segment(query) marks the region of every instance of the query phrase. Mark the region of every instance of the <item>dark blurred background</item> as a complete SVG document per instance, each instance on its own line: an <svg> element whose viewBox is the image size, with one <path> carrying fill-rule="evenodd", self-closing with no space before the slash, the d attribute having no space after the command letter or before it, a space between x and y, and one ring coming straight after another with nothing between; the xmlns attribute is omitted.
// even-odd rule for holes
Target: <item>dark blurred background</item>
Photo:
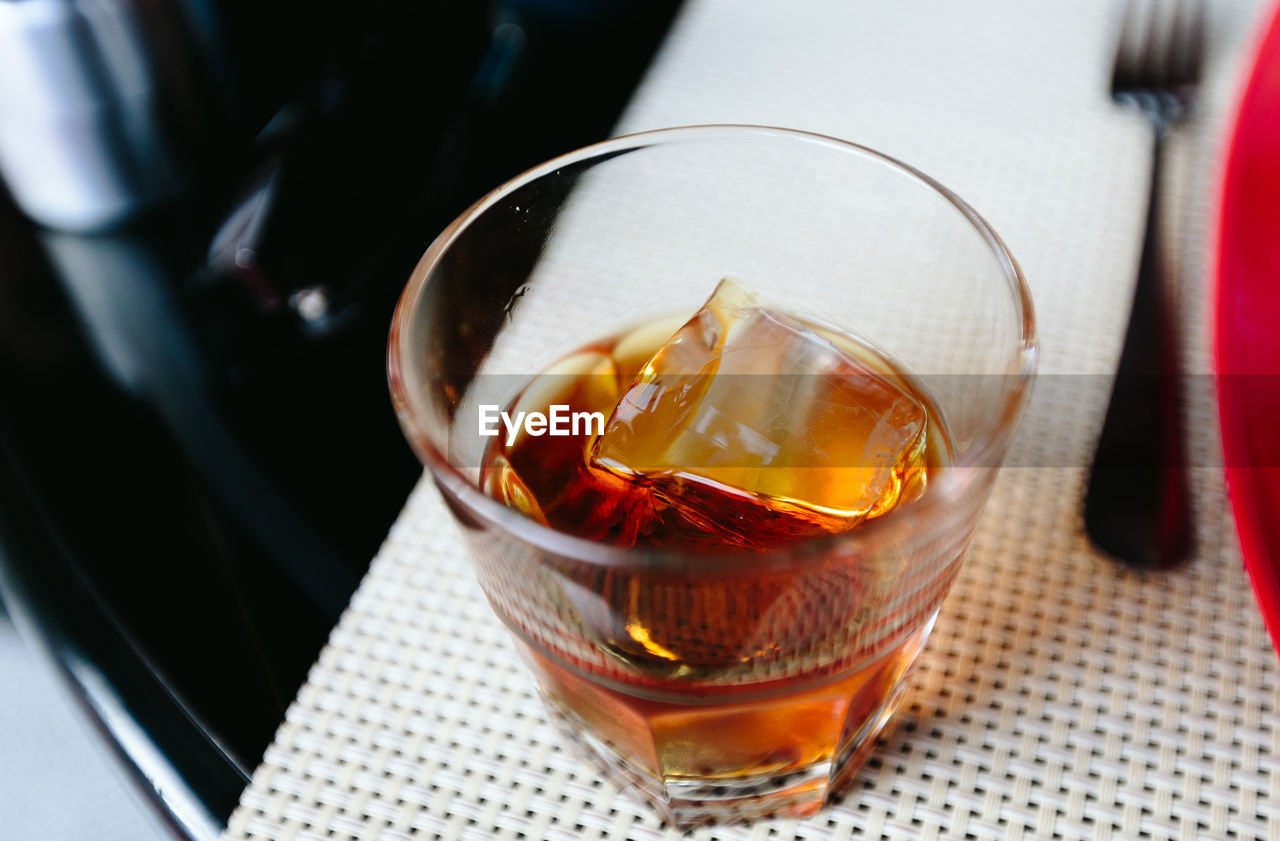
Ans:
<svg viewBox="0 0 1280 841"><path fill-rule="evenodd" d="M0 486L0 592L15 623L167 828L180 837L212 838L227 818L291 699L421 470L397 429L385 387L384 358L387 329L398 293L424 248L453 217L492 187L542 160L607 137L677 10L678 0L387 0L358 4L307 0L0 0ZM48 771L74 759L49 720L27 717L24 659L0 658L0 720L23 729L29 750L10 750L10 760L48 763L25 777L74 780Z"/></svg>

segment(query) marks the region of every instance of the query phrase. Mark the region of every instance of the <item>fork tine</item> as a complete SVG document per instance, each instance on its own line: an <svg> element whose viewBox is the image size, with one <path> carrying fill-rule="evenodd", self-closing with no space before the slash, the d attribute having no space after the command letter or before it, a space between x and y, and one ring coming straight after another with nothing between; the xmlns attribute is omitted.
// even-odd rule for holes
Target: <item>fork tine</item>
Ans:
<svg viewBox="0 0 1280 841"><path fill-rule="evenodd" d="M1189 0L1191 12L1186 16L1185 71L1182 76L1182 84L1199 85L1202 68L1205 37L1205 5L1203 0Z"/></svg>
<svg viewBox="0 0 1280 841"><path fill-rule="evenodd" d="M1175 15L1175 36L1170 45L1170 55L1172 71L1169 85L1176 88L1193 86L1199 82L1204 44L1204 5L1202 0L1178 0L1178 8Z"/></svg>
<svg viewBox="0 0 1280 841"><path fill-rule="evenodd" d="M1165 53L1166 74L1162 80L1163 85L1171 89L1177 94L1186 94L1184 89L1196 84L1199 77L1203 36L1203 4L1198 0L1173 0L1174 8Z"/></svg>
<svg viewBox="0 0 1280 841"><path fill-rule="evenodd" d="M1147 28L1144 64L1142 74L1138 81L1138 86L1145 89L1163 89L1168 87L1180 55L1177 39L1181 0L1154 0L1149 5L1150 12Z"/></svg>
<svg viewBox="0 0 1280 841"><path fill-rule="evenodd" d="M1176 38L1180 8L1180 0L1157 0L1146 4L1147 16L1142 70L1136 86L1146 88L1162 88L1168 86L1170 74L1179 54ZM1172 15L1164 12L1171 3L1173 7Z"/></svg>
<svg viewBox="0 0 1280 841"><path fill-rule="evenodd" d="M1136 0L1127 0L1116 46L1116 56L1113 66L1111 85L1112 93L1133 88L1142 62L1141 47L1144 41L1138 33L1141 28L1139 4Z"/></svg>
<svg viewBox="0 0 1280 841"><path fill-rule="evenodd" d="M1169 27L1163 53L1165 73L1161 80L1162 86L1173 88L1181 84L1187 69L1187 49L1189 45L1186 36L1189 31L1187 12L1184 0L1170 0L1173 8L1170 16Z"/></svg>

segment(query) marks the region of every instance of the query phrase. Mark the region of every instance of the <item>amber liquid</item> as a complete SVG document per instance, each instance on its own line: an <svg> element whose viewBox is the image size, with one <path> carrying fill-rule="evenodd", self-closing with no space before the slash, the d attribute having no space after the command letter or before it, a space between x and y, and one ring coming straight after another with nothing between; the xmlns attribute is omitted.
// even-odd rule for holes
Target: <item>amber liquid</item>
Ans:
<svg viewBox="0 0 1280 841"><path fill-rule="evenodd" d="M673 680L667 693L637 694L616 689L545 656L532 646L521 647L551 708L572 735L610 771L657 802L725 803L727 812L708 816L720 819L783 813L799 817L813 812L860 767L873 745L875 736L895 710L906 684L901 680L925 641L928 629L923 627L871 662L832 679L816 680L802 676L761 691L752 687L708 694Z"/></svg>
<svg viewBox="0 0 1280 841"><path fill-rule="evenodd" d="M687 574L666 570L600 571L572 583L590 596L579 603L586 644L608 656L602 660L549 651L514 627L545 695L595 755L682 821L701 814L719 817L771 813L805 814L820 807L828 791L854 772L897 700L904 672L915 659L951 577L927 583L896 612L913 616L898 623L881 608L892 582L877 568L839 558L807 566L803 574L784 567L753 574ZM487 494L551 528L601 542L678 552L767 551L805 539L851 530L909 503L927 491L929 475L947 463L945 428L924 391L880 354L852 337L810 326L861 366L872 404L890 392L909 394L928 418L922 441L891 482L876 478L893 499L876 499L849 513L722 487L718 482L661 470L654 476L629 476L592 462L602 450L598 428L581 427L578 434L494 439L481 473ZM656 321L584 346L550 367L514 400L510 410L547 410L553 403L612 416L620 400L682 321ZM863 465L836 465L836 481L866 479ZM825 489L831 477L814 471L804 481ZM669 481L692 502L674 504Z"/></svg>

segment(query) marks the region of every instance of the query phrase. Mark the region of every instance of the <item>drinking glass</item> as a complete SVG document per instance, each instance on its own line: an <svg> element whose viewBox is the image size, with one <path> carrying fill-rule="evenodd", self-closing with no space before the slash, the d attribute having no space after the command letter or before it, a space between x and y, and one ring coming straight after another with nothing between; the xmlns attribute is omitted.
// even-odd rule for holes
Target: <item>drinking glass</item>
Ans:
<svg viewBox="0 0 1280 841"><path fill-rule="evenodd" d="M908 672L929 634L1026 403L1036 362L1035 328L1028 288L1015 261L993 229L961 199L921 172L870 149L810 133L754 126L700 126L659 130L612 139L551 160L509 181L467 209L430 246L408 282L394 318L389 345L389 383L402 428L456 519L483 590L532 672L551 716L605 773L680 826L773 814L806 815L818 809L857 769L902 698ZM558 357L608 334L618 325L676 313L691 314L726 275L743 280L781 310L859 337L913 376L946 427L947 450L921 497L857 528L762 550L709 546L669 549L611 545L553 530L494 500L480 486L488 438L478 434L478 407L509 404L526 382ZM641 644L662 657L634 656Z"/></svg>

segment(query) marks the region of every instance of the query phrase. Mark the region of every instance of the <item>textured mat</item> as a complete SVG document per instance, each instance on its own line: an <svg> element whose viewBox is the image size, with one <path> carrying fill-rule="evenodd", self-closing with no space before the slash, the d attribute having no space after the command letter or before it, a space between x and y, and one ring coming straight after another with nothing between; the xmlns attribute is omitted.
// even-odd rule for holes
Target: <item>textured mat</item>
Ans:
<svg viewBox="0 0 1280 841"><path fill-rule="evenodd" d="M1193 562L1173 573L1143 577L1124 573L1089 548L1079 517L1084 469L1106 400L1068 400L1051 388L1041 389L1021 432L1013 466L1004 472L924 655L897 723L841 800L814 818L696 830L689 838L1280 839L1280 667L1243 573L1222 485L1211 394L1203 386L1187 396L1199 541ZM1004 236L1029 277L1040 320L1044 374L1105 375L1115 368L1138 256L1149 148L1144 124L1105 97L1119 9L1114 2L796 2L689 0L619 130L705 122L760 122L819 131L877 147L931 173L973 203ZM514 652L479 591L436 492L424 483L416 490L276 735L227 829L227 839L675 839L643 808L587 772L546 722ZM1227 118L1261 6L1251 0L1212 2L1205 90L1197 116L1174 141L1167 193L1189 371L1208 372L1206 226Z"/></svg>

